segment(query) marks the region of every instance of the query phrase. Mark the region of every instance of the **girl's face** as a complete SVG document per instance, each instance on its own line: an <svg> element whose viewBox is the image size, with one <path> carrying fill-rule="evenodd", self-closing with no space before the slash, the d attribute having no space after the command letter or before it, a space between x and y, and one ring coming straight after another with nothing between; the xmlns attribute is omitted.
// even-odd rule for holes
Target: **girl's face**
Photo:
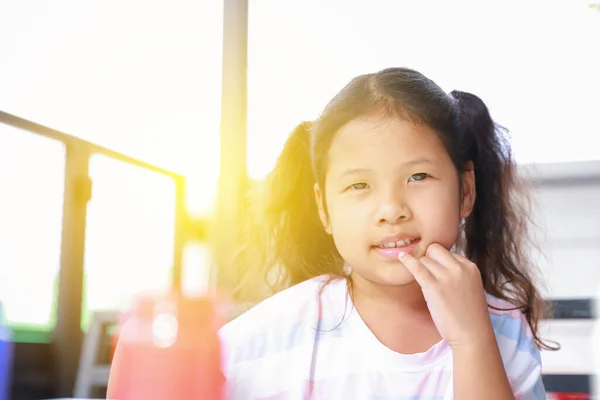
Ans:
<svg viewBox="0 0 600 400"><path fill-rule="evenodd" d="M430 128L397 118L374 115L353 120L338 131L330 147L325 187L325 193L315 184L315 193L322 220L327 231L332 235L339 253L354 272L369 281L384 285L396 286L411 283L414 279L397 259L399 251L409 252L417 257L423 256L429 244L438 243L450 250L458 239L460 219L469 215L475 199L474 176L473 171L463 172L463 194L459 189L459 177L455 167L438 137Z"/></svg>

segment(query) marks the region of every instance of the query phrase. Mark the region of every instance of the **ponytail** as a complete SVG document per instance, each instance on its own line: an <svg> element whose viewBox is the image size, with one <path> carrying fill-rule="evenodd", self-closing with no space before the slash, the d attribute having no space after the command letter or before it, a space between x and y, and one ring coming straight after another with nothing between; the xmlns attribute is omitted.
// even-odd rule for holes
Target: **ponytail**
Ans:
<svg viewBox="0 0 600 400"><path fill-rule="evenodd" d="M249 197L249 209L243 225L241 250L235 255L234 264L238 277L238 284L234 291L234 296L239 300L256 301L285 288L322 274L334 274L340 270L337 253L332 238L325 231L319 217L313 189L315 180L312 168L310 146L310 133L311 123L306 122L297 126L287 140L273 170Z"/></svg>
<svg viewBox="0 0 600 400"><path fill-rule="evenodd" d="M538 334L538 322L544 312L544 303L534 283L532 272L536 270L529 256L533 249L528 233L531 221L531 212L525 185L519 179L516 165L513 160L505 129L494 123L486 106L480 98L470 93L454 91L450 93L456 102L457 125L466 145L460 152L467 152L461 158L473 161L475 177L476 198L472 213L465 221L464 242L465 255L479 267L486 292L496 297L510 302L523 312L532 330L535 342L540 348L553 349L542 341Z"/></svg>

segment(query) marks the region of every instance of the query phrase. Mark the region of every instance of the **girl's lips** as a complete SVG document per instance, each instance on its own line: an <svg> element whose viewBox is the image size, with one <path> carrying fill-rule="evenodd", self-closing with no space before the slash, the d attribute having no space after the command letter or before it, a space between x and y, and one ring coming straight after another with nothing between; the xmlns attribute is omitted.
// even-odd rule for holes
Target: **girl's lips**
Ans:
<svg viewBox="0 0 600 400"><path fill-rule="evenodd" d="M420 242L420 239L418 239L406 246L400 247L384 248L376 246L372 246L373 250L380 256L386 259L391 260L398 260L398 256L401 252L406 253L412 255Z"/></svg>

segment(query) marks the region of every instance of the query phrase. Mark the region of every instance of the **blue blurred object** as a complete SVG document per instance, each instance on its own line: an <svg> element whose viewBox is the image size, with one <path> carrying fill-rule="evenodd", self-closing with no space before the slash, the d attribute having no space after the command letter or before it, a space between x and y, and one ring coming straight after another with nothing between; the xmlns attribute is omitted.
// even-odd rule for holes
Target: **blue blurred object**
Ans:
<svg viewBox="0 0 600 400"><path fill-rule="evenodd" d="M4 322L4 318L2 305L0 302L0 400L8 400L10 397L11 377L13 352L12 337L12 331L8 328Z"/></svg>

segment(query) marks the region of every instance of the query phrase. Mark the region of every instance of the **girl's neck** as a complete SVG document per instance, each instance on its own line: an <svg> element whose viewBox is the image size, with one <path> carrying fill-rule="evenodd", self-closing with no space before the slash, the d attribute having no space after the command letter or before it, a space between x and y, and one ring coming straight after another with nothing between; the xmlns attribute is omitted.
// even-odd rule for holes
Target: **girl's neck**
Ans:
<svg viewBox="0 0 600 400"><path fill-rule="evenodd" d="M373 334L383 345L400 354L412 354L426 352L442 339L431 317L420 287L415 281L398 287L379 285L362 278L356 274L352 274L351 294L354 305L363 321Z"/></svg>
<svg viewBox="0 0 600 400"><path fill-rule="evenodd" d="M375 306L382 309L393 311L396 315L400 314L404 315L411 314L425 314L429 315L426 302L419 284L415 280L402 286L391 286L381 285L370 281L353 272L350 277L351 281L352 297L355 306L366 306L370 307Z"/></svg>

